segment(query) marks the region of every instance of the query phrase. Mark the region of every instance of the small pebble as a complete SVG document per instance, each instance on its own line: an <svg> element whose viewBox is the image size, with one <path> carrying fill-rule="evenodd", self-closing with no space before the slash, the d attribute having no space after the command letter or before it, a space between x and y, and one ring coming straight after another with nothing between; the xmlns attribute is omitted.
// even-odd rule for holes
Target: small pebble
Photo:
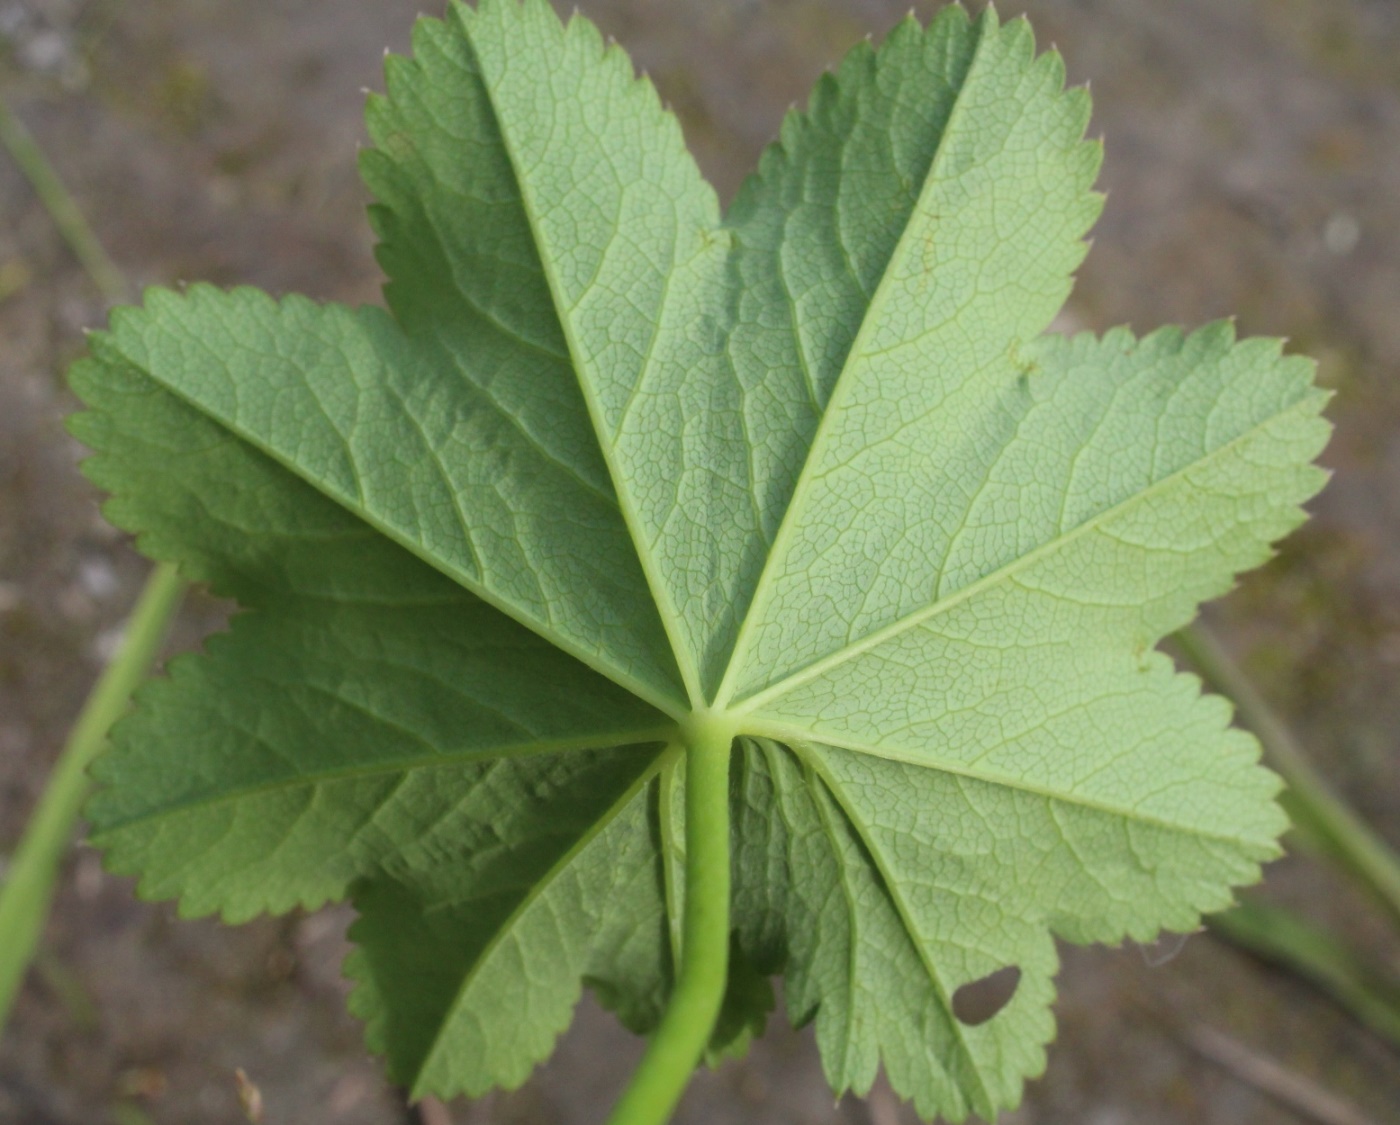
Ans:
<svg viewBox="0 0 1400 1125"><path fill-rule="evenodd" d="M1339 256L1343 256L1351 252L1358 245L1361 234L1360 225L1356 218L1346 212L1336 212L1327 219L1323 231L1323 243L1328 251Z"/></svg>

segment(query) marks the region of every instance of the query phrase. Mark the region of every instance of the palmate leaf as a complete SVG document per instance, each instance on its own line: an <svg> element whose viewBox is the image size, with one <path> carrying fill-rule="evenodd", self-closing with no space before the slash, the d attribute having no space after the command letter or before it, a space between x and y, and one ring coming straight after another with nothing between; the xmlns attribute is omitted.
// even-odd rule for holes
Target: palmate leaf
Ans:
<svg viewBox="0 0 1400 1125"><path fill-rule="evenodd" d="M880 1066L925 1115L995 1114L1044 1063L1056 962L1052 934L1081 943L1189 929L1257 875L1284 825L1253 741L1152 646L1265 556L1324 478L1310 463L1328 435L1308 363L1217 323L1193 334L1047 336L1097 212L1098 147L1083 140L1089 104L1023 24L948 9L925 30L910 20L824 78L724 217L649 85L580 17L562 26L542 0L487 0L417 24L412 60L389 59L387 94L368 106L374 148L364 155L389 312L197 287L118 312L71 379L90 409L73 420L115 523L246 610L201 655L178 658L117 730L89 813L112 868L141 876L141 892L233 920L352 896L357 906L354 1005L399 1081L438 1095L518 1084L551 1049L586 982L636 1031L654 1028L676 981L685 897L685 769L693 715L731 729L732 952L729 995L711 1050L740 1047L772 1002L761 976L783 972L791 1018L813 1021L832 1086L865 1092ZM959 987L1010 965L1021 972L1011 1003L976 1027L953 1014Z"/></svg>

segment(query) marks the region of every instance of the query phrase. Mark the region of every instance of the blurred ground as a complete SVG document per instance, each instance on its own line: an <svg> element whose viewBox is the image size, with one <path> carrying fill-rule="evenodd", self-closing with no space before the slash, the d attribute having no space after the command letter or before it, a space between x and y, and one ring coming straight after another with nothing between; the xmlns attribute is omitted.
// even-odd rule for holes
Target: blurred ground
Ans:
<svg viewBox="0 0 1400 1125"><path fill-rule="evenodd" d="M1390 0L1006 0L1003 16L1028 9L1044 42L1059 43L1075 81L1092 80L1110 201L1071 308L1082 326L1189 324L1237 312L1243 332L1283 334L1321 361L1339 432L1325 459L1337 471L1311 525L1212 615L1340 789L1400 845L1400 117L1400 2ZM383 47L403 50L417 0L0 0L0 89L49 151L121 267L138 283L206 279L352 301L376 301L378 285L354 162L363 86L377 86ZM72 860L41 964L0 1043L0 1124L238 1122L233 1069L242 1066L262 1088L271 1122L393 1124L409 1119L343 1011L338 973L344 913L266 921L234 929L176 921L172 909L142 905L84 850ZM15 168L0 154L0 855L15 842L62 739L139 585L145 566L101 520L58 419L70 405L58 375L106 311ZM1046 1078L1032 1084L1014 1123L1258 1125L1302 1121L1190 1047L1201 1027L1220 1029L1350 1100L1375 1123L1400 1121L1400 1058L1304 987L1201 935L1166 950L1065 950L1057 1041ZM580 6L629 49L680 114L703 167L727 197L817 74L863 34L882 35L908 0L595 0ZM808 1036L775 1031L746 1060L697 1079L681 1113L685 1123L912 1122L887 1091L833 1106ZM638 1047L588 1003L553 1061L521 1092L451 1109L457 1123L600 1122ZM1287 859L1269 870L1268 892L1400 966L1398 944L1334 878L1306 860ZM181 627L185 646L219 621L219 607L196 600Z"/></svg>

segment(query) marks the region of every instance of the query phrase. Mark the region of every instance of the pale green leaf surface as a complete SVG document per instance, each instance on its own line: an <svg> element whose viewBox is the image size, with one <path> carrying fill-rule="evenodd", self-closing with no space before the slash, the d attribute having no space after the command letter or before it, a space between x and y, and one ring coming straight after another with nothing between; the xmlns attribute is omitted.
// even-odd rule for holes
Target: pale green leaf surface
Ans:
<svg viewBox="0 0 1400 1125"><path fill-rule="evenodd" d="M816 86L808 112L787 116L778 142L765 153L756 174L743 186L725 221L734 241L731 274L736 283L725 358L740 386L744 433L748 435L749 491L756 522L738 573L733 603L746 612L831 392L904 230L909 226L976 46L977 30L960 8L947 8L926 32L911 18L898 25L878 53L867 43L854 48L835 75L826 75Z"/></svg>
<svg viewBox="0 0 1400 1125"><path fill-rule="evenodd" d="M767 370L801 374L796 386L801 417L773 436L790 444L782 462L781 490L764 496L769 538L774 534L820 417L905 228L910 225L976 48L977 30L961 9L948 7L925 32L913 19L900 22L877 52L867 41L850 51L838 70L819 80L806 113L787 116L778 141L766 151L755 174L745 183L726 217L737 242L735 260L742 284L730 351L746 374L753 371L753 385L785 390ZM758 398L751 404L752 424L772 430L774 415L794 408Z"/></svg>
<svg viewBox="0 0 1400 1125"><path fill-rule="evenodd" d="M1048 1009L1057 957L1043 923L1029 927L1000 896L989 897L973 876L995 866L996 844L976 808L960 810L965 795L957 789L930 792L923 778L911 789L886 793L892 805L867 826L856 826L823 776L832 773L855 788L843 766L859 772L864 762L840 760L840 752L805 751L807 766L777 743L748 742L738 774L736 814L747 834L736 856L736 900L743 905L741 939L761 949L788 950L786 1001L795 1020L813 1019L828 1076L837 1090L867 1091L882 1064L892 1083L928 1117L938 1112L955 1119L1017 1100L1021 1080L1043 1066L1043 1046L1053 1027ZM1009 1007L981 1028L964 1027L951 1013L955 988L1010 963L1020 964L1023 976ZM1028 860L1046 846L1043 838L1004 841L1001 863L1010 867L1019 848ZM910 781L876 760L862 780L872 786L908 786ZM928 797L940 800L948 820L933 825L922 810ZM892 843L880 830L894 823L899 837Z"/></svg>
<svg viewBox="0 0 1400 1125"><path fill-rule="evenodd" d="M727 248L714 195L685 148L678 126L618 48L606 49L595 27L578 18L563 28L543 0L517 6L490 2L477 11L454 5L445 23L419 22L413 61L390 60L387 97L372 99L368 118L379 148L362 159L367 179L381 201L375 212L390 304L405 322L435 336L456 354L475 357L483 342L494 353L497 339L531 342L506 359L525 378L561 376L582 392L588 406L570 421L594 423L590 455L606 460L691 694L725 657L742 612L741 571L760 560L752 530L760 514L747 491L750 452L739 407L742 393L723 358Z"/></svg>
<svg viewBox="0 0 1400 1125"><path fill-rule="evenodd" d="M895 1084L927 1109L988 1112L1015 1099L1017 1069L1041 1065L1015 1045L1033 1041L1054 968L1047 931L1078 941L1146 938L1161 928L1188 930L1200 914L1228 903L1228 886L1252 881L1285 824L1252 738L1227 728L1228 710L1149 648L1241 570L1262 560L1270 543L1297 522L1296 504L1317 490L1320 473L1306 464L1327 437L1308 363L1280 358L1271 340L1236 345L1228 324L1187 336L1167 330L1139 343L1123 330L1104 337L1048 338L1034 348L1015 431L967 523L981 558L1005 554L1005 566L958 585L906 622L754 700L751 727L798 748L891 890L897 910L879 927L875 909L860 911L856 935L835 938L834 965L862 955L865 940L887 949L912 933L928 964L929 1003L943 1008L941 1059L963 1050L970 1071L939 1076L900 1065L891 1046L910 1016L887 997L851 998L846 1020L818 1012L820 1040L857 1025L877 1045ZM1012 1003L985 1027L958 1030L948 1001L956 989L1005 965L1019 966L1022 980ZM877 1051L846 1036L825 1055L859 1062L832 1080L867 1088ZM800 910L788 918L792 934L815 932ZM821 799L810 810L778 821L816 821ZM921 823L910 810L940 809Z"/></svg>
<svg viewBox="0 0 1400 1125"><path fill-rule="evenodd" d="M189 912L241 917L349 896L358 906L353 1003L398 1079L423 1094L517 1085L548 1052L586 984L635 1031L654 1027L673 984L686 901L682 725L688 711L715 708L740 731L732 779L733 967L711 1057L741 1048L772 1006L766 975L783 972L789 1016L812 1022L833 1087L866 1092L880 1067L924 1115L993 1115L1044 1065L1056 960L1053 937L1103 942L1192 927L1274 854L1283 822L1253 740L1152 648L1294 526L1323 476L1308 466L1327 436L1309 364L1218 324L1189 335L1046 337L1097 211L1098 146L1082 140L1089 104L1022 24L946 11L925 30L906 20L881 47L859 46L784 128L725 218L652 90L585 20L560 24L543 0L486 0L417 25L413 60L388 60L386 95L369 101L373 150L363 155L390 312L195 288L119 314L72 379L89 408L73 428L96 452L87 469L141 547L249 608L199 656L178 659L116 731L91 814L110 863ZM1007 1007L975 1027L953 1012L958 987L1013 964L1021 978Z"/></svg>
<svg viewBox="0 0 1400 1125"><path fill-rule="evenodd" d="M1070 273L1083 257L1082 237L1099 211L1100 199L1090 191L1100 160L1099 147L1081 140L1090 107L1084 90L1062 92L1063 66L1053 53L1034 58L1030 27L1020 20L999 28L990 14L978 22L971 59L908 217L899 214L898 240L859 320L755 596L719 701L759 689L794 669L858 640L923 605L940 591L940 567L1004 442L1013 436L1014 417L1002 405L1025 369L1019 350L1047 327L1068 294ZM842 186L857 193L869 177L856 175Z"/></svg>

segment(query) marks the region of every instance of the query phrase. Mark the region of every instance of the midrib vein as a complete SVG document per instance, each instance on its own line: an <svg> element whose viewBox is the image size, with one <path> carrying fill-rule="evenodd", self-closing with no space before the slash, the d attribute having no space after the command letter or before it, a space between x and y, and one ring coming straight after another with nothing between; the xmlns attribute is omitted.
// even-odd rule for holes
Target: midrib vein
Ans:
<svg viewBox="0 0 1400 1125"><path fill-rule="evenodd" d="M819 756L808 751L804 762L821 784L852 832L864 845L875 866L885 893L905 932L943 1009L954 1038L975 1078L983 1100L976 1108L978 1112L989 1117L996 1116L992 1111L994 1101L983 1077L980 1064L967 1041L961 1021L954 1014L952 996L934 962L927 944L919 933L900 889L904 881L896 877L877 842L856 817L839 785L826 769ZM828 834L832 839L833 848L837 850L832 826L827 825ZM837 860L841 864L841 854L837 851ZM944 1068L951 1078L950 1068Z"/></svg>
<svg viewBox="0 0 1400 1125"><path fill-rule="evenodd" d="M204 418L211 421L356 518L360 520L439 574L595 671L671 717L680 717L679 700L603 657L601 653L586 649L554 628L549 622L525 612L522 608L495 593L484 581L432 554L423 545L372 512L367 505L333 489L269 443L260 439L235 418L217 412L156 374L149 365L123 351L122 356L155 385Z"/></svg>
<svg viewBox="0 0 1400 1125"><path fill-rule="evenodd" d="M614 489L628 535L647 582L649 592L692 707L703 706L704 698L698 670L688 645L677 634L680 618L671 599L669 590L659 573L647 537L641 534L641 524L631 496L627 477L615 457L613 443L606 436L610 431L582 359L584 354L571 317L565 310L572 307L564 299L539 222L540 214L525 176L491 82L467 30L467 46L477 67L483 92L521 199L522 210L566 345L577 383ZM662 321L659 315L648 348L649 356ZM638 380L645 381L646 372L639 369ZM565 29L563 39L570 33Z"/></svg>
<svg viewBox="0 0 1400 1125"><path fill-rule="evenodd" d="M953 136L961 118L967 92L971 87L988 38L986 33L991 16L985 15L975 26L976 44L961 86L956 94L915 203L906 220L838 374L792 494L765 562L735 641L733 652L715 697L715 708L724 708L730 703L751 646L753 634L763 619L777 573L788 554L815 474L814 467L819 464L852 382L849 372L865 358L866 336L876 330L893 284L891 277L896 262L903 260L920 218L925 216L928 197L938 188L949 136Z"/></svg>
<svg viewBox="0 0 1400 1125"><path fill-rule="evenodd" d="M849 1082L849 1062L857 1029L861 1022L857 1010L859 981L859 954L862 925L856 898L851 889L849 867L845 862L827 804L835 801L824 781L809 761L799 761L799 767L803 772L803 780L816 811L816 815L831 851L845 897L846 915L850 936L850 943L846 959L847 985L846 990L845 1035L842 1047L842 1077Z"/></svg>
<svg viewBox="0 0 1400 1125"><path fill-rule="evenodd" d="M501 944L536 902L552 888L557 878L572 865L575 860L609 828L660 771L669 757L664 749L646 770L624 790L623 794L594 822L577 839L534 884L500 925L469 968L444 1013L443 1020L434 1037L432 1046L425 1054L414 1085L415 1097L427 1092L421 1088L447 1038L447 1030L463 1005L464 999L483 967L487 965ZM432 909L445 909L455 904L449 903Z"/></svg>
<svg viewBox="0 0 1400 1125"><path fill-rule="evenodd" d="M440 754L425 754L296 775L228 790L166 805L104 828L93 834L96 840L195 811L233 804L279 793L310 789L339 782L380 777L388 778L418 770L470 765L556 753L611 750L667 742L674 738L677 728L669 726L551 740L543 739L517 742L485 750L474 750Z"/></svg>
<svg viewBox="0 0 1400 1125"><path fill-rule="evenodd" d="M1142 490L1101 510L1082 523L968 584L950 595L900 619L794 672L778 682L739 701L732 711L737 714L751 714L799 687L856 658L907 631L949 612L992 587L1009 580L1041 560L1065 548L1177 484L1190 474L1201 470L1295 413L1306 413L1315 409L1315 402L1302 397L1277 413L1255 424L1226 443L1154 482Z"/></svg>
<svg viewBox="0 0 1400 1125"><path fill-rule="evenodd" d="M814 745L825 745L849 752L917 768L928 769L992 786L1009 789L1046 800L1073 806L1176 833L1237 847L1258 844L1243 835L1234 836L1191 825L1169 821L1161 817L1070 792L1028 782L1023 779L908 751L904 752L796 725L775 724L753 724L753 735L771 739L799 750Z"/></svg>

